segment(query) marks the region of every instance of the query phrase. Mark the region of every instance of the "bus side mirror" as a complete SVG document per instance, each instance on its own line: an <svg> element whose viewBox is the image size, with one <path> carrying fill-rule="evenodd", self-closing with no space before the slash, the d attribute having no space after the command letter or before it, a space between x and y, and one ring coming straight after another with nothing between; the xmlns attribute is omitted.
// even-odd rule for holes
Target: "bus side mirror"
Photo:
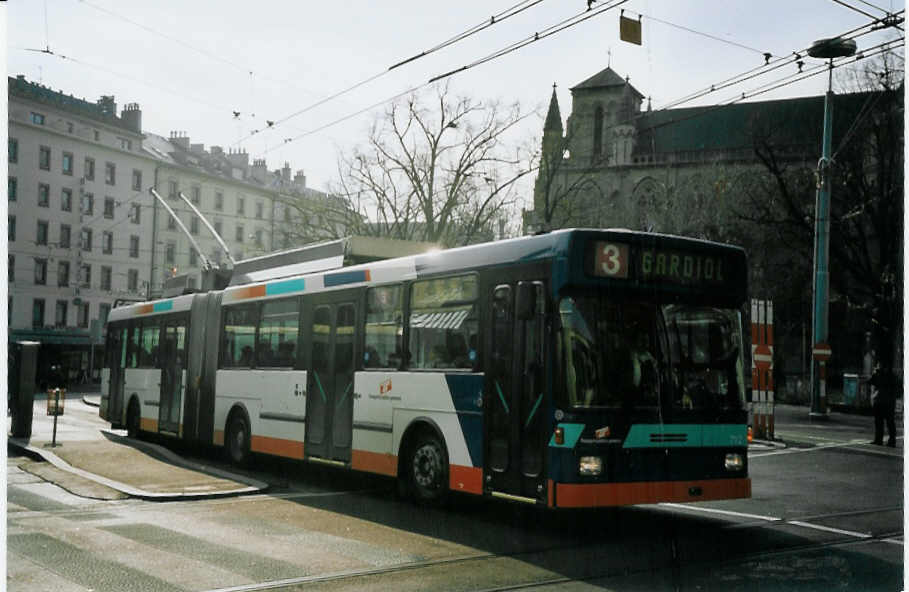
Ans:
<svg viewBox="0 0 909 592"><path fill-rule="evenodd" d="M536 311L536 285L532 282L519 282L516 297L516 316L519 321L527 321L533 319Z"/></svg>

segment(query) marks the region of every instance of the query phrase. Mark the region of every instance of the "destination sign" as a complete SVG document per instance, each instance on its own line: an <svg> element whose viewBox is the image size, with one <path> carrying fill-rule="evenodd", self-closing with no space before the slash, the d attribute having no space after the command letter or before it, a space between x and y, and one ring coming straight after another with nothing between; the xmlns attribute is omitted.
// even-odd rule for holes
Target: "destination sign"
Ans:
<svg viewBox="0 0 909 592"><path fill-rule="evenodd" d="M645 281L663 281L688 285L709 284L721 284L726 282L728 259L720 255L711 255L664 249L632 247L627 244L607 241L594 241L593 272L594 276L618 279L637 279Z"/></svg>

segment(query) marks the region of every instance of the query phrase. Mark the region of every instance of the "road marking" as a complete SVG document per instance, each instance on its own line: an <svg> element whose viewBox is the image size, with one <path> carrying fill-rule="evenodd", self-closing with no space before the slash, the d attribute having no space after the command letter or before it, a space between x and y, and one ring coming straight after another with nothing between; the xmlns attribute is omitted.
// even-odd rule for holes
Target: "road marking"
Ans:
<svg viewBox="0 0 909 592"><path fill-rule="evenodd" d="M807 448L789 448L782 450L771 452L748 455L749 459L758 458L776 455L800 453L809 452L831 448L855 446L853 445L864 443L866 440L858 439L846 442L835 442L827 444L821 444Z"/></svg>
<svg viewBox="0 0 909 592"><path fill-rule="evenodd" d="M725 510L715 508L697 507L689 505L676 503L661 503L660 506L668 507L696 512L725 515L744 518L789 525L810 529L844 535L859 539L870 539L875 536L871 534L846 530L815 524L798 520L789 520L784 518ZM903 543L892 538L890 539L880 539L886 542L903 545Z"/></svg>
<svg viewBox="0 0 909 592"><path fill-rule="evenodd" d="M889 543L892 544L902 546L904 545L904 541L899 539L893 538L888 538L884 539L881 539L881 542Z"/></svg>
<svg viewBox="0 0 909 592"><path fill-rule="evenodd" d="M669 502L657 504L661 506L693 511L697 512L712 513L759 520L767 521L771 522L776 521L783 521L782 518L770 516L745 513L719 509L715 508L700 507L696 507L684 504Z"/></svg>
<svg viewBox="0 0 909 592"><path fill-rule="evenodd" d="M799 521L786 521L787 524L823 531L839 534L841 534L861 539L872 538L871 534L845 530Z"/></svg>

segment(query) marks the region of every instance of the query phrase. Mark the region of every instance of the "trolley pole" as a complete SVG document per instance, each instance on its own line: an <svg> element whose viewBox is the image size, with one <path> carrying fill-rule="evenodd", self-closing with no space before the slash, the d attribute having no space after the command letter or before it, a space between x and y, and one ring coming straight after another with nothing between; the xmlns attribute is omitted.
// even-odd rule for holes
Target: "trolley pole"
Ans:
<svg viewBox="0 0 909 592"><path fill-rule="evenodd" d="M827 417L826 374L826 363L832 353L828 341L829 272L830 178L833 107L832 75L834 58L853 55L856 50L855 41L833 38L816 41L808 51L810 56L829 60L828 89L825 95L822 149L822 154L818 164L815 215L813 307L813 320L811 380L811 394L810 417Z"/></svg>

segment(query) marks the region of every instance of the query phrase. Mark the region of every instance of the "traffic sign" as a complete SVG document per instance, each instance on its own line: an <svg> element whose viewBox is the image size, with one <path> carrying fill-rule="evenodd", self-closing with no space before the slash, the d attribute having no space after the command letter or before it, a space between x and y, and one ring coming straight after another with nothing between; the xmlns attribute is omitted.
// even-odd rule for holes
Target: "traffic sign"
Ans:
<svg viewBox="0 0 909 592"><path fill-rule="evenodd" d="M828 344L824 343L818 343L814 345L812 352L814 359L821 361L825 361L829 359L832 354L832 349Z"/></svg>

